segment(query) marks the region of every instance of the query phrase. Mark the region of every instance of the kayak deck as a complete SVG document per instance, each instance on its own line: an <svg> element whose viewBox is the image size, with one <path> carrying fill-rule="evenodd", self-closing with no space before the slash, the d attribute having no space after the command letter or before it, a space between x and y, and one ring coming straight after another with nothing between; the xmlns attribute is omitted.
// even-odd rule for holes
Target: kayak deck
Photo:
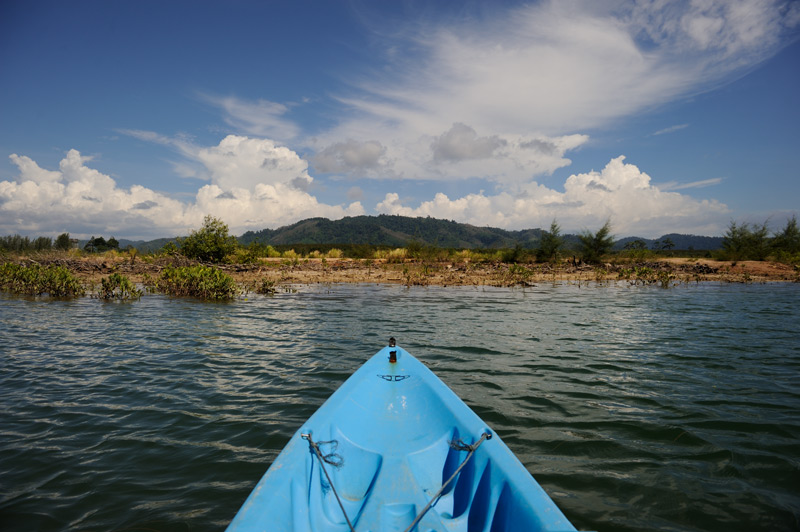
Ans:
<svg viewBox="0 0 800 532"><path fill-rule="evenodd" d="M354 373L296 433L254 489L230 525L227 531L282 530L301 532L349 531L348 518L357 532L404 532L463 463L463 467L413 529L426 532L533 530L556 531L576 530L500 438L425 366L400 347L388 347L381 350ZM488 436L464 463L470 452L466 445L478 442L484 432ZM326 463L322 463L307 440L315 441ZM396 362L388 361L393 351Z"/></svg>

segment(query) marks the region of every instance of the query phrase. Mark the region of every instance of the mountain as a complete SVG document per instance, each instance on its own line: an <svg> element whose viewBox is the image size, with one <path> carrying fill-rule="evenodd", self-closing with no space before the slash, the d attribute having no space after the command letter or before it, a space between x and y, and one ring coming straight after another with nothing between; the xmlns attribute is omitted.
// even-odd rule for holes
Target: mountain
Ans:
<svg viewBox="0 0 800 532"><path fill-rule="evenodd" d="M317 244L364 245L402 247L411 242L445 248L513 248L518 245L524 248L536 248L544 230L540 229L510 231L497 228L475 226L442 219L389 215L348 217L338 220L329 220L325 218L311 218L280 228L246 232L238 239L243 246L254 242L266 245L312 245ZM623 249L626 243L637 240L643 241L648 249L656 247L656 242L663 243L667 238L674 244L673 249L715 250L721 247L722 238L677 234L671 233L656 239L648 239L636 237L628 237L618 240L615 249ZM579 241L576 235L563 235L567 247L577 247Z"/></svg>
<svg viewBox="0 0 800 532"><path fill-rule="evenodd" d="M239 238L240 243L247 245L252 242L274 245L309 244L347 244L356 245L363 244L399 247L411 242L446 248L504 248L513 247L518 243L533 245L539 238L542 230L511 231L495 228L474 226L451 221L432 218L418 218L390 215L348 217L333 221L323 218L314 218L305 220L274 230L267 229L256 232L247 232Z"/></svg>
<svg viewBox="0 0 800 532"><path fill-rule="evenodd" d="M639 237L625 237L616 241L613 250L622 250L628 244L638 240L644 243L647 249L666 249L668 242L672 243L671 249L680 250L713 251L722 248L723 237L713 237L670 233L662 236L657 239L650 239Z"/></svg>

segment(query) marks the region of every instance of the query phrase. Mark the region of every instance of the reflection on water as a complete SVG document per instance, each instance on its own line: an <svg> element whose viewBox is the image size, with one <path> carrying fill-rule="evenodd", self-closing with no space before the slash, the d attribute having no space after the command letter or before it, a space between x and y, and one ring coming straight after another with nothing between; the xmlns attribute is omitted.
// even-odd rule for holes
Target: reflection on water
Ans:
<svg viewBox="0 0 800 532"><path fill-rule="evenodd" d="M800 285L700 285L663 289L622 285L593 286L561 284L524 289L435 288L359 285L305 287L299 292L219 304L152 296L125 305L94 300L52 301L0 296L0 522L9 530L127 529L214 530L223 529L292 433L340 384L391 336L427 364L499 433L578 528L596 530L794 530L800 528L800 458L796 443L800 438L800 336L797 331Z"/></svg>

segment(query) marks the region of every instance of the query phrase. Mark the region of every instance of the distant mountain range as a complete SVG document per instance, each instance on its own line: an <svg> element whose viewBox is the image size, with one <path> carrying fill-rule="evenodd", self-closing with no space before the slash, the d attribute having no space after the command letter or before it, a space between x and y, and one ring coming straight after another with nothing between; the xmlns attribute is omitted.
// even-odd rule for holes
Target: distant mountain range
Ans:
<svg viewBox="0 0 800 532"><path fill-rule="evenodd" d="M247 232L238 238L240 244L247 245L254 242L271 246L308 245L364 245L402 247L411 242L445 248L478 248L489 249L522 247L527 248L537 248L543 229L531 229L512 231L496 228L475 226L441 219L388 215L347 217L339 220L331 220L324 218L310 218L281 228ZM722 238L670 233L656 239L650 239L632 236L618 239L614 249L623 249L627 243L639 240L649 249L660 246L669 240L675 250L715 250L721 248ZM124 248L130 245L144 252L159 250L167 243L176 239L163 238L151 241L138 241L120 240L120 247ZM577 235L562 235L568 248L579 243Z"/></svg>

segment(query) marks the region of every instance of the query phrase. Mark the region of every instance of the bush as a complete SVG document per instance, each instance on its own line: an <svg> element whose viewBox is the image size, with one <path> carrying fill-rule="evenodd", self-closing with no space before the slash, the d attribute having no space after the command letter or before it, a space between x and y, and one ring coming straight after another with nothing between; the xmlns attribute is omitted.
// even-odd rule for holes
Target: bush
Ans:
<svg viewBox="0 0 800 532"><path fill-rule="evenodd" d="M529 257L529 253L523 249L521 245L517 244L513 249L505 249L500 252L500 261L507 264L517 264L523 262L527 262Z"/></svg>
<svg viewBox="0 0 800 532"><path fill-rule="evenodd" d="M232 277L216 268L201 265L190 267L165 267L155 284L158 290L171 295L195 297L208 300L223 300L236 298L240 290Z"/></svg>
<svg viewBox="0 0 800 532"><path fill-rule="evenodd" d="M260 294L267 295L274 295L276 292L276 285L275 281L265 278L259 283L255 285L255 291Z"/></svg>
<svg viewBox="0 0 800 532"><path fill-rule="evenodd" d="M124 300L140 298L142 293L126 276L115 273L101 280L101 287L97 297L104 299L119 299Z"/></svg>
<svg viewBox="0 0 800 532"><path fill-rule="evenodd" d="M223 261L225 257L234 252L238 245L235 237L228 235L228 225L216 218L208 215L204 218L203 227L184 239L180 243L180 250L186 257L206 262L218 263Z"/></svg>
<svg viewBox="0 0 800 532"><path fill-rule="evenodd" d="M4 263L0 269L0 287L13 293L35 295L48 294L53 297L68 297L81 296L85 294L85 289L78 279L73 276L71 272L62 266L53 266L43 267L38 264L27 266L10 263Z"/></svg>
<svg viewBox="0 0 800 532"><path fill-rule="evenodd" d="M652 251L648 250L644 241L640 240L635 240L625 244L623 254L625 255L633 261L640 262L646 260L652 255Z"/></svg>

